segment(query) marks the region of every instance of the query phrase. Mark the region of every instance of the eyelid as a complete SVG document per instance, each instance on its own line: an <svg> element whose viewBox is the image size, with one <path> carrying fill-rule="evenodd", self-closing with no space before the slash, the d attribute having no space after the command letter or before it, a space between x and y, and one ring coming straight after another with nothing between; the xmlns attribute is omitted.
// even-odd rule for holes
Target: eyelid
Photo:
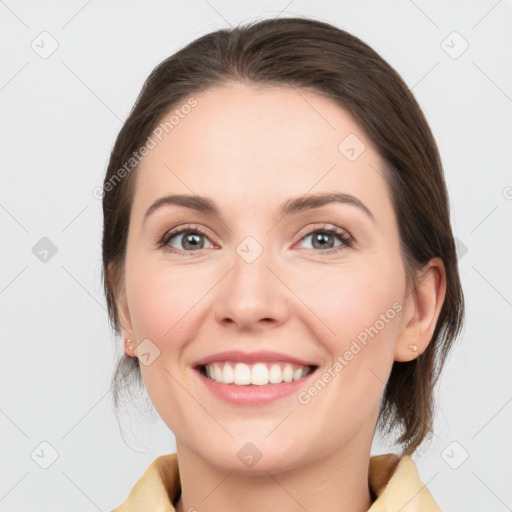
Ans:
<svg viewBox="0 0 512 512"><path fill-rule="evenodd" d="M333 248L329 248L324 250L334 250L334 252L339 252L347 248L352 247L355 242L354 237L346 230L335 225L327 223L320 223L315 225L303 228L297 235L298 240L294 245L300 243L307 237L319 232L324 232L337 237L341 240L342 244ZM196 224L187 224L167 230L156 244L157 248L165 248L169 249L168 245L171 239L182 234L192 232L196 232L209 240L214 244L218 245L215 241L215 237L210 236L205 229ZM171 248L170 252L184 254L189 253L193 254L204 249L199 249L191 251L186 251L179 249ZM317 249L308 249L314 252L321 252Z"/></svg>
<svg viewBox="0 0 512 512"><path fill-rule="evenodd" d="M322 223L307 227L300 231L298 236L299 238L297 244L302 242L305 239L315 233L326 233L338 238L341 242L341 245L330 248L322 249L312 249L308 248L307 250L316 253L322 254L322 250L337 254L349 248L353 247L356 242L355 238L346 230L335 225L326 223Z"/></svg>
<svg viewBox="0 0 512 512"><path fill-rule="evenodd" d="M312 226L308 226L299 231L297 237L299 238L298 242L304 239L304 237L308 236L315 232L328 231L336 232L337 236L343 235L350 240L355 242L355 240L349 232L345 229L339 227L333 224L327 223L317 223Z"/></svg>
<svg viewBox="0 0 512 512"><path fill-rule="evenodd" d="M162 235L157 243L157 247L166 247L169 241L173 238L181 234L192 232L197 232L207 238L214 243L216 243L211 235L204 229L200 226L196 224L184 224L184 225L175 227L168 230ZM191 253L195 251L193 251L182 251Z"/></svg>

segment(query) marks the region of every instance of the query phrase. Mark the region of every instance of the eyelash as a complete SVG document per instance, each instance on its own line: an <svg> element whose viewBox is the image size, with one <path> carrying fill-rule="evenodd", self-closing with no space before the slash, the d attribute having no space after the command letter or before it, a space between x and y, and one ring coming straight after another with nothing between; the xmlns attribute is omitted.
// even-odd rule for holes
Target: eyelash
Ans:
<svg viewBox="0 0 512 512"><path fill-rule="evenodd" d="M166 232L157 243L157 248L162 248L166 247L169 253L172 253L182 255L189 253L194 254L202 249L191 251L176 250L176 249L167 245L175 237L183 233L201 235L209 239L209 235L207 233L197 226L186 225L184 227ZM301 241L312 234L319 233L332 235L339 238L342 243L342 245L324 250L337 253L345 249L353 246L354 242L353 238L350 237L347 232L337 227L326 225L322 225L320 226L316 226L302 236L299 241ZM313 248L312 251L319 252L322 250Z"/></svg>

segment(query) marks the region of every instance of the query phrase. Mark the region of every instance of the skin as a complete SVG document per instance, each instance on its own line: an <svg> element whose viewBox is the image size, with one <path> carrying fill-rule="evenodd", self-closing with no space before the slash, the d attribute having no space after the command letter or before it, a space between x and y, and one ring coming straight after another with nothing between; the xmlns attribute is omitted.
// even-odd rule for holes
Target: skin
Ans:
<svg viewBox="0 0 512 512"><path fill-rule="evenodd" d="M132 208L122 288L117 293L123 336L137 344L148 337L161 352L151 365L140 365L150 398L162 419L175 434L183 491L176 510L221 511L364 511L371 503L367 480L369 457L382 393L394 361L409 361L425 350L431 338L445 294L445 275L442 261L434 258L418 275L418 287L407 288L396 217L382 170L382 159L368 137L349 114L327 98L308 91L291 88L232 84L195 94L198 104L144 159L138 173ZM264 406L234 406L209 393L191 365L197 359L223 350L277 350L318 364L318 375L327 370L365 328L371 326L397 302L402 308L335 377L307 404L300 404L295 393ZM278 207L292 196L338 191L357 197L372 213L373 219L355 205L334 203L301 213L279 216ZM155 211L144 221L144 213L157 198L170 194L195 194L212 198L222 212L220 217L169 205ZM155 245L168 230L191 222L208 233L198 241L204 247L194 252L186 245L186 233L168 242L180 255ZM355 241L350 248L334 235L328 237L330 252L313 243L315 235L325 223L345 230ZM348 134L355 134L367 148L353 163L337 147ZM251 265L238 255L236 248L250 234L264 250ZM236 453L249 441L263 454L260 460L250 468L241 463Z"/></svg>

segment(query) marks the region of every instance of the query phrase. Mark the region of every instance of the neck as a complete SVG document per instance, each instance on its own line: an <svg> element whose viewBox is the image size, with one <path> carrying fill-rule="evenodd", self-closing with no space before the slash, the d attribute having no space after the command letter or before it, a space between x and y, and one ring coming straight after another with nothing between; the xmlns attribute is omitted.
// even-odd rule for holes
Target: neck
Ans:
<svg viewBox="0 0 512 512"><path fill-rule="evenodd" d="M372 506L368 484L368 469L370 453L370 446L364 449L337 451L301 466L278 473L268 472L257 475L249 475L233 471L227 471L212 465L184 446L177 442L177 446L182 492L176 507L177 512L193 511L208 512L233 512L243 510L247 512L260 512L277 509L281 512L325 512L326 510L340 512L361 512L366 511Z"/></svg>

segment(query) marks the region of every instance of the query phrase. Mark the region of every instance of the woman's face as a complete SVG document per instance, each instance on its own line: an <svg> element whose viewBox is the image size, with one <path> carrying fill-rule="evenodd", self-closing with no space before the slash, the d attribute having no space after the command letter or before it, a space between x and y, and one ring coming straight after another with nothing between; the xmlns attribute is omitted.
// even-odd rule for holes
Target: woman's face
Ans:
<svg viewBox="0 0 512 512"><path fill-rule="evenodd" d="M340 450L369 449L384 387L395 358L395 347L406 322L406 285L397 224L380 157L369 139L348 113L329 100L301 89L238 85L215 87L195 96L196 106L180 110L168 128L155 131L138 173L130 221L125 270L124 335L135 341L145 384L156 410L175 435L178 443L212 464L230 470L284 470ZM149 210L161 197L183 194L198 203L199 196L212 202L218 213L164 202ZM196 366L207 358L218 366L210 365L214 378L236 379L239 384L214 382ZM311 197L338 193L341 200L322 204L294 201L301 196ZM299 361L317 369L301 378ZM168 231L186 229L158 246Z"/></svg>

